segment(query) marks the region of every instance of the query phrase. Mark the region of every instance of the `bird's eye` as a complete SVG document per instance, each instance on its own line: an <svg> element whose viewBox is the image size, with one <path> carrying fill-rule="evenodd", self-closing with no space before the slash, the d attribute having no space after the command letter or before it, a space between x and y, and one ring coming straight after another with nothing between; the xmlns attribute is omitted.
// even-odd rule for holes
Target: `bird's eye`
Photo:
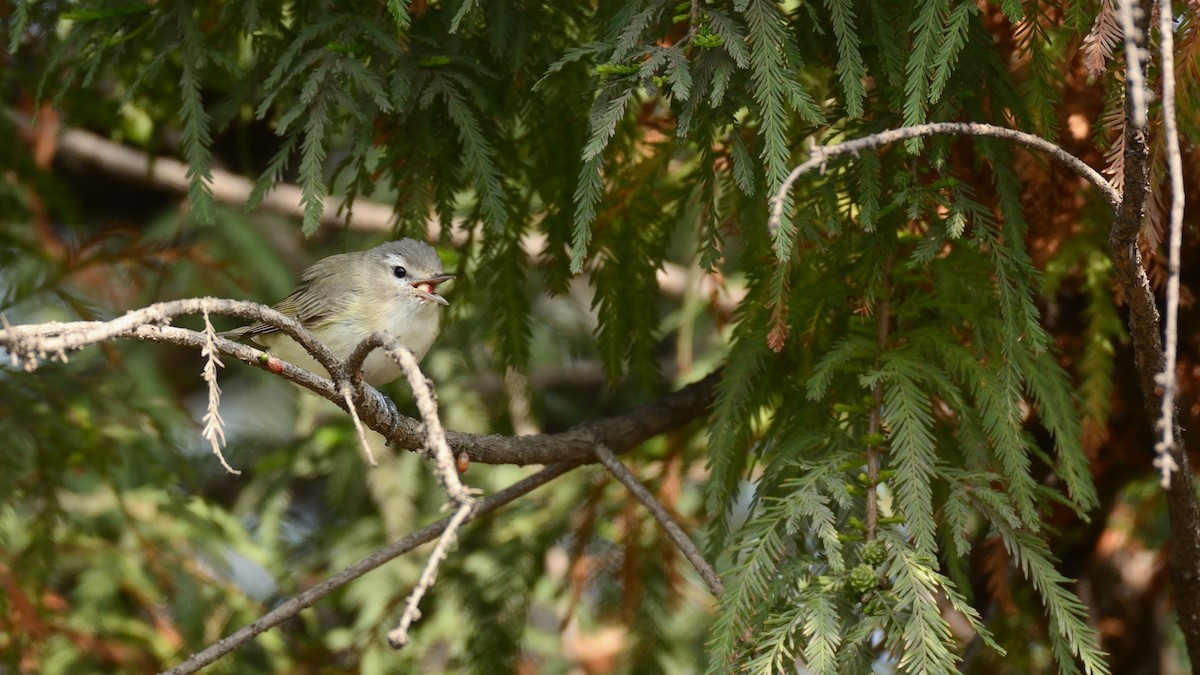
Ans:
<svg viewBox="0 0 1200 675"><path fill-rule="evenodd" d="M397 265L393 269L394 276L399 279L403 279L407 277L408 273L406 269L402 266Z"/></svg>

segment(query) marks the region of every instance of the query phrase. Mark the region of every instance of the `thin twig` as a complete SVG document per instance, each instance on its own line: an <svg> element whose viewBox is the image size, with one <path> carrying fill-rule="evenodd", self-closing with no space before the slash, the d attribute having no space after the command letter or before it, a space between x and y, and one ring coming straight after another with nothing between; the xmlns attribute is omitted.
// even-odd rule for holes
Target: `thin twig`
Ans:
<svg viewBox="0 0 1200 675"><path fill-rule="evenodd" d="M396 627L387 633L387 640L392 648L401 649L409 643L408 631L412 624L422 616L419 607L421 599L436 580L437 572L441 563L448 557L449 548L455 541L458 529L471 515L475 506L473 502L460 505L450 519L447 526L438 539L416 584L406 600L405 607Z"/></svg>
<svg viewBox="0 0 1200 675"><path fill-rule="evenodd" d="M438 568L446 558L460 526L471 514L477 503L472 490L463 485L456 467L455 456L449 446L438 412L436 398L430 384L420 369L414 354L395 337L386 333L375 332L361 342L346 361L346 368L352 371L360 370L368 354L375 349L381 348L399 365L409 384L422 417L427 439L426 448L435 460L436 475L457 509L436 544L416 585L406 601L405 607L396 627L388 633L388 640L393 648L399 649L409 643L408 631L412 623L420 618L419 603L436 579Z"/></svg>
<svg viewBox="0 0 1200 675"><path fill-rule="evenodd" d="M1172 471L1179 470L1173 456L1176 451L1175 428L1175 402L1177 387L1176 371L1177 357L1180 262L1184 200L1184 188L1175 103L1175 65L1173 55L1173 15L1170 0L1160 0L1159 14L1160 23L1161 70L1163 82L1162 116L1171 186L1171 203L1169 233L1169 252L1166 308L1165 344L1164 349L1165 365L1157 380L1163 391L1160 416L1157 422L1160 439L1156 444L1156 458L1153 462L1160 472L1162 488L1169 489Z"/></svg>
<svg viewBox="0 0 1200 675"><path fill-rule="evenodd" d="M378 464L369 445L364 428L353 400L352 388L349 381L343 380L339 387L339 390L346 405L345 408L350 415L355 426L358 438L368 464L372 467L377 467Z"/></svg>
<svg viewBox="0 0 1200 675"><path fill-rule="evenodd" d="M698 34L700 19L700 0L691 0L689 11L689 30L686 39L688 43L693 42Z"/></svg>
<svg viewBox="0 0 1200 675"><path fill-rule="evenodd" d="M177 666L167 671L162 675L187 675L196 672L245 644L261 633L281 624L321 599L370 571L438 537L450 524L452 517L446 517L378 550L315 586L282 603L249 625L214 643ZM467 523L490 513L577 467L577 464L561 463L552 465L518 482L479 501L473 512L466 519Z"/></svg>
<svg viewBox="0 0 1200 675"><path fill-rule="evenodd" d="M1081 160L1075 157L1062 148L1040 137L1016 130L983 123L948 122L926 124L889 130L829 146L812 145L808 159L793 169L771 199L771 210L768 227L774 237L785 215L789 194L796 180L802 175L814 169L823 168L828 160L846 154L852 154L912 138L939 135L961 135L996 138L1013 141L1031 148L1041 150L1062 161L1098 188L1114 208L1120 203L1121 197L1104 177Z"/></svg>
<svg viewBox="0 0 1200 675"><path fill-rule="evenodd" d="M472 491L465 487L455 466L455 457L448 444L445 431L440 421L436 399L429 382L420 370L414 354L400 343L396 337L375 334L386 340L382 343L386 351L401 367L412 390L428 436L428 450L433 454L438 476L449 497L458 505L467 505L475 501Z"/></svg>
<svg viewBox="0 0 1200 675"><path fill-rule="evenodd" d="M604 443L597 443L594 447L595 456L633 495L648 510L706 583L714 596L720 597L724 590L723 584L715 571L683 530L675 521L663 505L650 493Z"/></svg>

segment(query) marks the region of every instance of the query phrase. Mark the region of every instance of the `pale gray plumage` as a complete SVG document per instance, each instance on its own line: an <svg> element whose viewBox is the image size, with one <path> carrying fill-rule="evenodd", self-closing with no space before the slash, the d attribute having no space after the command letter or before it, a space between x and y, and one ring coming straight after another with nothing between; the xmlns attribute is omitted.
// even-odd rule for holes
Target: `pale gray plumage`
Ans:
<svg viewBox="0 0 1200 675"><path fill-rule="evenodd" d="M333 255L318 261L303 272L300 283L292 293L275 305L275 309L298 320L320 338L342 360L371 332L381 331L394 335L420 359L427 352L440 329L439 306L449 303L436 292L437 285L454 277L445 273L435 248L415 239L400 239L364 251ZM323 371L305 350L273 326L259 322L223 334L231 339L254 341L285 360L314 372ZM385 354L377 350L367 358L363 368L365 381L375 386L394 380L401 374L399 367Z"/></svg>

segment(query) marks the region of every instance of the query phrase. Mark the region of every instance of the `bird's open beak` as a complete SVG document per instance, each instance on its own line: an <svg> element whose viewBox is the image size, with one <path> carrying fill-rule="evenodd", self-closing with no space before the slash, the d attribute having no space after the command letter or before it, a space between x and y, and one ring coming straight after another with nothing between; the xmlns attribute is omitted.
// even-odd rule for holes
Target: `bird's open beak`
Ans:
<svg viewBox="0 0 1200 675"><path fill-rule="evenodd" d="M449 305L448 301L443 297L437 294L435 290L439 284L454 279L456 275L450 274L442 274L424 279L411 282L411 286L415 289L419 297L445 306Z"/></svg>

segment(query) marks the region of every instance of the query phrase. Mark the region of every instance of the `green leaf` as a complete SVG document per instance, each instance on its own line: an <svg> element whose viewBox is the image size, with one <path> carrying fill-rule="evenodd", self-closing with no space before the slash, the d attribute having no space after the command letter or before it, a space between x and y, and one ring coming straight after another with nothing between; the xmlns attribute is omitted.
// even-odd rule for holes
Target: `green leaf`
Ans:
<svg viewBox="0 0 1200 675"><path fill-rule="evenodd" d="M463 150L462 163L464 172L471 176L485 221L495 232L503 231L507 223L506 201L500 173L496 165L494 148L484 134L476 114L467 103L465 98L456 88L448 85L437 85L437 90L441 93L450 119L458 130Z"/></svg>
<svg viewBox="0 0 1200 675"><path fill-rule="evenodd" d="M753 92L760 124L760 134L763 144L761 155L767 179L767 187L772 193L779 188L789 171L789 107L797 112L803 120L815 125L824 123L824 115L797 78L794 67L787 61L787 55L791 53L791 45L778 6L768 0L750 0L744 9L751 55L751 69L754 86ZM786 261L791 253L791 238L796 230L786 218L776 237L775 252L780 261Z"/></svg>
<svg viewBox="0 0 1200 675"><path fill-rule="evenodd" d="M769 597L768 590L779 561L783 557L784 543L778 531L772 526L759 524L753 528L753 536L743 538L738 550L738 559L743 561L726 575L725 592L720 599L721 611L715 622L713 629L714 638L711 647L711 658L707 671L712 675L728 672L740 658L740 646L746 639L745 624L746 619L760 613L762 609L762 598Z"/></svg>
<svg viewBox="0 0 1200 675"><path fill-rule="evenodd" d="M304 128L304 136L301 146L301 160L299 166L300 185L302 194L301 199L304 209L302 228L306 237L314 234L320 225L324 210L325 183L324 170L324 161L326 156L327 130L329 123L329 107L325 97L319 97L309 108L307 121Z"/></svg>
<svg viewBox="0 0 1200 675"><path fill-rule="evenodd" d="M259 206L273 187L281 178L282 172L286 168L295 149L297 136L293 134L284 138L278 150L256 182L247 200L246 211L251 211Z"/></svg>
<svg viewBox="0 0 1200 675"><path fill-rule="evenodd" d="M403 30L409 28L411 21L411 17L408 12L408 0L387 0L387 7L395 22L397 28Z"/></svg>
<svg viewBox="0 0 1200 675"><path fill-rule="evenodd" d="M672 87L672 93L681 100L687 100L690 95L692 83L688 59L677 46L672 46L666 50L668 58L667 65L668 80Z"/></svg>
<svg viewBox="0 0 1200 675"><path fill-rule="evenodd" d="M938 599L944 589L942 582L949 583L936 570L936 558L912 549L902 538L888 535L888 540L895 555L886 574L893 579L892 590L897 598L895 610L901 617L898 636L892 638L900 649L899 670L904 673L948 673L956 671L955 643L948 624L942 615Z"/></svg>
<svg viewBox="0 0 1200 675"><path fill-rule="evenodd" d="M904 114L904 124L909 127L926 122L926 114L930 101L929 73L933 72L942 44L943 27L949 10L949 0L921 0L917 9L917 14L909 28L914 35L906 66ZM920 139L912 139L905 144L911 154L921 145Z"/></svg>
<svg viewBox="0 0 1200 675"><path fill-rule="evenodd" d="M825 0L825 5L830 10L838 51L837 71L845 94L846 113L852 118L862 117L864 111L863 106L866 95L864 80L866 76L866 70L859 47L858 28L855 23L856 18L853 7L853 0Z"/></svg>
<svg viewBox="0 0 1200 675"><path fill-rule="evenodd" d="M1072 398L1072 387L1067 375L1048 351L1035 356L1021 350L1019 354L1021 371L1026 374L1026 385L1032 399L1038 407L1040 420L1053 436L1058 458L1058 471L1064 480L1068 491L1080 512L1093 509L1099 506L1098 497L1092 482L1088 458L1082 446L1082 432L1079 422L1079 416Z"/></svg>
<svg viewBox="0 0 1200 675"><path fill-rule="evenodd" d="M876 340L860 335L851 335L840 340L822 356L814 368L805 386L808 399L812 401L819 401L824 398L830 384L838 371L859 372L867 366L865 360L874 357L877 350ZM858 370L846 367L852 364L856 365Z"/></svg>
<svg viewBox="0 0 1200 675"><path fill-rule="evenodd" d="M930 104L936 104L941 98L946 85L952 76L957 59L966 42L968 28L973 16L979 12L975 3L963 2L951 10L947 19L944 38L933 64L933 77L929 87L928 97Z"/></svg>
<svg viewBox="0 0 1200 675"><path fill-rule="evenodd" d="M571 270L573 274L582 271L591 237L591 227L595 219L595 206L603 194L603 183L601 171L604 164L603 151L616 132L617 125L624 116L635 90L629 87L619 92L613 86L603 89L593 106L589 119L589 139L584 148L582 158L584 163L574 198L576 205L571 255Z"/></svg>
<svg viewBox="0 0 1200 675"><path fill-rule="evenodd" d="M215 219L215 208L211 192L212 175L210 170L212 140L209 126L210 118L202 103L200 77L207 60L201 47L203 37L188 8L177 10L176 16L182 38L182 70L180 80L181 101L179 114L182 125L182 141L183 153L188 165L187 177L189 181L188 194L193 216L200 224L211 225Z"/></svg>
<svg viewBox="0 0 1200 675"><path fill-rule="evenodd" d="M738 68L744 69L750 67L750 54L747 48L745 30L743 26L738 23L736 19L715 8L706 6L705 10L710 20L710 26L713 32L723 40L723 48L734 61Z"/></svg>
<svg viewBox="0 0 1200 675"><path fill-rule="evenodd" d="M811 673L832 675L837 672L837 651L841 642L841 619L837 607L830 597L818 591L815 585L810 585L804 594L804 607L806 611L806 620L802 629L807 642L803 651L807 668ZM781 664L780 671L787 670L788 664Z"/></svg>
<svg viewBox="0 0 1200 675"><path fill-rule="evenodd" d="M883 412L889 439L890 460L896 471L895 481L897 501L918 553L930 556L936 555L935 524L932 486L938 462L931 404L924 390L922 373L925 365L895 352L883 354L879 375L884 384L883 399Z"/></svg>
<svg viewBox="0 0 1200 675"><path fill-rule="evenodd" d="M1023 575L1030 580L1043 601L1050 624L1050 636L1060 667L1073 667L1074 659L1079 659L1088 675L1105 675L1110 672L1105 657L1099 646L1098 636L1087 622L1088 610L1079 599L1065 587L1070 581L1055 568L1053 558L1044 541L1030 533L1003 528L998 528L1006 548Z"/></svg>
<svg viewBox="0 0 1200 675"><path fill-rule="evenodd" d="M450 25L449 33L453 34L458 32L461 23L466 16L475 5L475 0L461 0L461 5L455 13Z"/></svg>

